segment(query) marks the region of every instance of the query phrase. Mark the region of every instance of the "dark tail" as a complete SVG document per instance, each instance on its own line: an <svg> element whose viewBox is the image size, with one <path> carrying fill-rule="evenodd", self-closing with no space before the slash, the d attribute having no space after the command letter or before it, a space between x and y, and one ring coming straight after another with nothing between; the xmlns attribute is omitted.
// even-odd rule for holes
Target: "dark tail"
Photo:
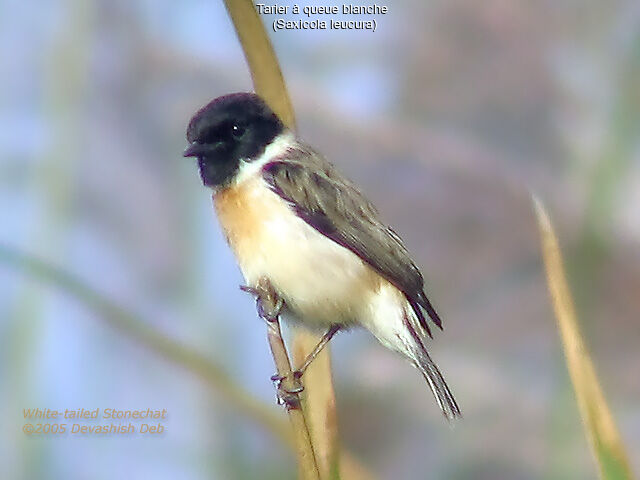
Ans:
<svg viewBox="0 0 640 480"><path fill-rule="evenodd" d="M460 409L455 399L442 374L427 352L423 348L423 351L417 353L415 360L415 365L421 372L427 381L437 402L443 413L449 420L462 417Z"/></svg>
<svg viewBox="0 0 640 480"><path fill-rule="evenodd" d="M423 339L426 335L417 333L420 325L415 325L409 314L405 313L404 318L404 324L408 329L414 341L413 349L408 353L414 364L421 372L427 381L438 404L446 418L450 420L461 417L461 411L441 372L428 353L424 345ZM424 333L429 334L426 330Z"/></svg>

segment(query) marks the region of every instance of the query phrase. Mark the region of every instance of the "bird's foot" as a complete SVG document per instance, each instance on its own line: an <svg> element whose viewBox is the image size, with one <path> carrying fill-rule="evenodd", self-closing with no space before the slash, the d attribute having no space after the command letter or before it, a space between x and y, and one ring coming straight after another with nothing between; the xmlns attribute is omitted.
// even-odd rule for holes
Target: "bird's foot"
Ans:
<svg viewBox="0 0 640 480"><path fill-rule="evenodd" d="M284 405L289 409L296 408L300 408L300 399L299 395L304 389L297 371L286 376L275 374L271 377L271 379L277 391L277 400L279 405Z"/></svg>
<svg viewBox="0 0 640 480"><path fill-rule="evenodd" d="M299 371L295 371L286 376L280 375L276 373L270 377L271 381L275 384L276 388L280 389L284 389L283 383L285 380L290 378L291 380L292 387L286 389L287 393L296 394L300 393L305 389L300 380L303 373Z"/></svg>
<svg viewBox="0 0 640 480"><path fill-rule="evenodd" d="M277 322L280 314L284 305L283 301L279 296L271 284L266 278L262 278L255 287L245 285L241 285L240 289L254 296L256 300L256 306L259 316L269 323Z"/></svg>

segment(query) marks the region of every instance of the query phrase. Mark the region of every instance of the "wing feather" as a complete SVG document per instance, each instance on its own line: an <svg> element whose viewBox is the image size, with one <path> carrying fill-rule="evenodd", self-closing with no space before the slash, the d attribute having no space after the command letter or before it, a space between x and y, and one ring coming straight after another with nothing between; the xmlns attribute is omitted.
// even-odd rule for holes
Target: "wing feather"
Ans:
<svg viewBox="0 0 640 480"><path fill-rule="evenodd" d="M299 144L287 152L286 156L268 164L262 169L263 178L272 190L289 203L298 216L319 232L353 252L382 276L403 292L415 313L422 328L431 336L429 326L421 309L425 310L430 318L438 327L442 328L441 320L425 294L423 277L417 266L413 263L405 246L400 238L394 231L379 220L377 210L361 193L355 185L337 172L334 167L315 151L306 145Z"/></svg>

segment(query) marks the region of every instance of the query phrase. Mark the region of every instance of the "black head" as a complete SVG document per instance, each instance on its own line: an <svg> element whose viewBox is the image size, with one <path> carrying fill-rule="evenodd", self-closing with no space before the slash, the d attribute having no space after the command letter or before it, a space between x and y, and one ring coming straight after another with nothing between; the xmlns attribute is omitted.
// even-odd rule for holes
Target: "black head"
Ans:
<svg viewBox="0 0 640 480"><path fill-rule="evenodd" d="M187 130L186 137L190 144L183 154L186 157L197 157L202 181L206 186L219 187L228 184L238 172L240 160L249 161L257 159L264 151L267 145L285 129L280 120L259 96L251 93L236 93L217 98L199 110L190 121Z"/></svg>

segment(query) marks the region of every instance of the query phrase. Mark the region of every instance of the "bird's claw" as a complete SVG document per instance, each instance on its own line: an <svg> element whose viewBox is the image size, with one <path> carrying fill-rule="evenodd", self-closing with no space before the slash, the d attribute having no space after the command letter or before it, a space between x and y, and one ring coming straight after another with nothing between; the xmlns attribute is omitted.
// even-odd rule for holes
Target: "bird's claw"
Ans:
<svg viewBox="0 0 640 480"><path fill-rule="evenodd" d="M298 409L301 407L300 397L296 394L293 394L283 390L278 390L276 396L278 405L285 405L287 410Z"/></svg>
<svg viewBox="0 0 640 480"><path fill-rule="evenodd" d="M297 394L301 393L304 389L304 387L300 381L301 376L301 372L295 371L286 376L281 375L276 373L270 377L271 380L274 384L277 389L285 391L291 394ZM289 388L285 388L282 383L290 376L292 380L292 386Z"/></svg>
<svg viewBox="0 0 640 480"><path fill-rule="evenodd" d="M239 288L243 291L257 297L259 294L260 293L258 289L254 287L252 287L248 285L240 285Z"/></svg>
<svg viewBox="0 0 640 480"><path fill-rule="evenodd" d="M269 323L277 322L283 304L282 299L278 298L275 304L265 307L264 303L259 296L256 301L259 316Z"/></svg>
<svg viewBox="0 0 640 480"><path fill-rule="evenodd" d="M292 372L289 374L292 380L291 386L285 386L284 382L290 377L277 374L271 375L271 380L276 388L277 392L277 400L279 405L286 405L288 409L295 408L299 408L300 402L299 394L304 391L304 387L300 381L300 376L297 375L298 372Z"/></svg>
<svg viewBox="0 0 640 480"><path fill-rule="evenodd" d="M284 305L283 301L275 291L267 279L261 279L255 287L241 284L240 289L254 296L256 300L256 305L259 316L264 319L267 323L271 323L276 322Z"/></svg>

